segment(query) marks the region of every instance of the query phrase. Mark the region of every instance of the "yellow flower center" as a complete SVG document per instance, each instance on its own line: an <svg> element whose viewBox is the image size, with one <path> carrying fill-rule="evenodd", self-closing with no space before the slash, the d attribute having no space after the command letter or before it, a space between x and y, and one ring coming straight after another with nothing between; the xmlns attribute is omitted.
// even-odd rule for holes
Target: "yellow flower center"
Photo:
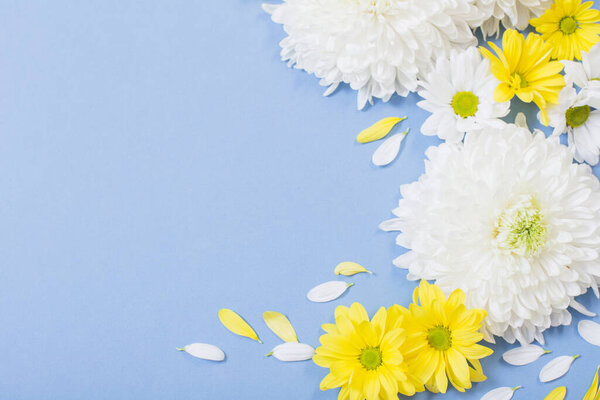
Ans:
<svg viewBox="0 0 600 400"><path fill-rule="evenodd" d="M452 335L450 330L446 327L442 325L429 329L427 338L430 346L436 350L441 351L446 351L452 347Z"/></svg>
<svg viewBox="0 0 600 400"><path fill-rule="evenodd" d="M571 16L567 16L567 17L562 18L560 22L559 23L559 28L562 33L566 35L570 35L574 33L575 33L579 26L575 18Z"/></svg>
<svg viewBox="0 0 600 400"><path fill-rule="evenodd" d="M574 128L578 127L586 123L590 115L591 109L587 104L583 106L573 107L569 108L566 112L566 121L568 126Z"/></svg>
<svg viewBox="0 0 600 400"><path fill-rule="evenodd" d="M462 91L464 92L459 92L454 96L451 104L455 114L461 116L459 117L466 118L475 115L478 109L479 100L477 96L472 93L467 91Z"/></svg>
<svg viewBox="0 0 600 400"><path fill-rule="evenodd" d="M365 369L370 371L375 370L382 365L382 353L379 347L365 347L361 352L359 359L360 362Z"/></svg>
<svg viewBox="0 0 600 400"><path fill-rule="evenodd" d="M528 87L529 85L527 81L523 75L515 71L512 75L512 79L510 83L510 85L513 89L517 90L519 89Z"/></svg>
<svg viewBox="0 0 600 400"><path fill-rule="evenodd" d="M510 207L501 214L496 224L496 243L499 248L511 251L522 256L530 256L535 254L545 245L547 230L543 216L532 196L524 195L514 205Z"/></svg>

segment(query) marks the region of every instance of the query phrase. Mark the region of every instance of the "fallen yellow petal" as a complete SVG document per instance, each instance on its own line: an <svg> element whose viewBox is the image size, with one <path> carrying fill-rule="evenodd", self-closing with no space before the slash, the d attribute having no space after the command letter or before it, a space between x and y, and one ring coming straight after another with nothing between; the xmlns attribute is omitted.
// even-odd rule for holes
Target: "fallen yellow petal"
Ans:
<svg viewBox="0 0 600 400"><path fill-rule="evenodd" d="M263 318L268 327L279 337L286 342L298 342L297 336L295 331L293 327L287 317L281 313L273 311L267 311L263 313Z"/></svg>
<svg viewBox="0 0 600 400"><path fill-rule="evenodd" d="M252 328L242 317L233 311L229 309L220 309L218 315L220 320L223 325L228 329L235 334L249 338L262 343L255 331Z"/></svg>
<svg viewBox="0 0 600 400"><path fill-rule="evenodd" d="M342 262L335 267L334 273L337 275L351 276L362 272L366 272L372 275L372 272L366 269L361 265L357 263L353 262Z"/></svg>
<svg viewBox="0 0 600 400"><path fill-rule="evenodd" d="M396 124L406 119L406 117L398 118L400 117L389 117L381 120L377 122L368 128L360 132L357 137L357 141L360 143L366 143L378 140L386 136Z"/></svg>
<svg viewBox="0 0 600 400"><path fill-rule="evenodd" d="M562 400L565 398L567 390L565 386L562 386L555 389L547 395L544 399L545 400Z"/></svg>

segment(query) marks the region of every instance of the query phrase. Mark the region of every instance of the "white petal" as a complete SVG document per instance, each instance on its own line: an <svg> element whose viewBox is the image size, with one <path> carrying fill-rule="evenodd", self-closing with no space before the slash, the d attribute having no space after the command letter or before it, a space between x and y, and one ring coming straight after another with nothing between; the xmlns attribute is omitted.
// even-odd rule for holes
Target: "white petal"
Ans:
<svg viewBox="0 0 600 400"><path fill-rule="evenodd" d="M539 376L540 382L549 382L559 378L566 374L569 370L574 360L580 356L561 356L554 359L544 366L540 372Z"/></svg>
<svg viewBox="0 0 600 400"><path fill-rule="evenodd" d="M338 87L340 82L335 82L329 86L323 94L324 97L326 97L332 94Z"/></svg>
<svg viewBox="0 0 600 400"><path fill-rule="evenodd" d="M589 317L595 317L596 315L597 314L587 309L585 306L573 299L572 299L570 303L570 307L582 314Z"/></svg>
<svg viewBox="0 0 600 400"><path fill-rule="evenodd" d="M519 112L516 117L515 120L515 124L516 126L524 128L529 129L527 123L526 115L524 113L520 112Z"/></svg>
<svg viewBox="0 0 600 400"><path fill-rule="evenodd" d="M279 360L284 362L303 361L312 359L312 358L315 353L315 349L311 346L306 344L293 342L286 342L288 343L281 344L275 347L268 355L272 355Z"/></svg>
<svg viewBox="0 0 600 400"><path fill-rule="evenodd" d="M509 364L517 366L521 366L529 364L534 362L541 357L541 356L551 352L545 350L539 346L535 345L526 345L508 351L503 354L503 359Z"/></svg>
<svg viewBox="0 0 600 400"><path fill-rule="evenodd" d="M349 287L353 285L353 284L342 281L330 281L319 285L315 287L308 292L307 297L310 301L315 302L328 302L336 299L342 295Z"/></svg>
<svg viewBox="0 0 600 400"><path fill-rule="evenodd" d="M390 137L381 144L374 153L372 157L372 161L374 165L379 166L384 166L392 162L396 157L400 149L400 146L406 135L408 131L396 134Z"/></svg>
<svg viewBox="0 0 600 400"><path fill-rule="evenodd" d="M513 395L516 390L521 388L520 386L512 388L508 387L503 387L495 389L489 392L483 396L480 400L508 400L512 399Z"/></svg>
<svg viewBox="0 0 600 400"><path fill-rule="evenodd" d="M581 337L589 343L596 346L600 346L600 324L594 322L589 320L581 320L578 325L578 331Z"/></svg>
<svg viewBox="0 0 600 400"><path fill-rule="evenodd" d="M262 9L267 13L272 15L274 11L278 8L278 5L274 4L263 3L262 5Z"/></svg>
<svg viewBox="0 0 600 400"><path fill-rule="evenodd" d="M194 343L186 346L178 350L186 352L194 357L214 361L222 361L225 359L225 355L223 351L219 348L213 345L201 343Z"/></svg>

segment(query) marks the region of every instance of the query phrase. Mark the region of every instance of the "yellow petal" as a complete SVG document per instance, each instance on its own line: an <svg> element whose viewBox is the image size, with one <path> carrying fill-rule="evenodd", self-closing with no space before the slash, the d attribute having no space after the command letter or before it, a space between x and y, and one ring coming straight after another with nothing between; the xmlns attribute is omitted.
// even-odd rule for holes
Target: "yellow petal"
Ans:
<svg viewBox="0 0 600 400"><path fill-rule="evenodd" d="M566 394L566 386L562 386L555 389L547 395L544 399L545 400L562 400L565 398Z"/></svg>
<svg viewBox="0 0 600 400"><path fill-rule="evenodd" d="M342 262L336 266L334 272L336 275L340 275L351 276L362 272L366 272L372 275L372 272L366 269L358 263L352 262Z"/></svg>
<svg viewBox="0 0 600 400"><path fill-rule="evenodd" d="M583 400L597 400L600 396L600 392L598 389L598 380L599 378L598 373L598 369L597 369L595 377L593 383L584 397Z"/></svg>
<svg viewBox="0 0 600 400"><path fill-rule="evenodd" d="M399 118L397 117L388 117L390 118L385 118L377 122L370 127L360 132L357 137L357 141L360 143L366 143L378 140L386 136L396 124L406 119L406 117Z"/></svg>
<svg viewBox="0 0 600 400"><path fill-rule="evenodd" d="M243 318L233 311L229 309L220 309L218 315L220 320L223 325L228 329L235 334L249 338L262 343L255 331L252 328Z"/></svg>
<svg viewBox="0 0 600 400"><path fill-rule="evenodd" d="M482 382L488 379L487 378L484 374L483 371L481 364L478 360L468 360L469 364L470 378L472 382Z"/></svg>
<svg viewBox="0 0 600 400"><path fill-rule="evenodd" d="M513 98L514 94L514 93L506 83L500 83L497 87L494 92L494 101L501 103L508 101Z"/></svg>
<svg viewBox="0 0 600 400"><path fill-rule="evenodd" d="M293 327L287 317L281 313L273 311L267 311L263 313L263 318L268 327L279 337L286 342L298 342L297 336L295 331Z"/></svg>

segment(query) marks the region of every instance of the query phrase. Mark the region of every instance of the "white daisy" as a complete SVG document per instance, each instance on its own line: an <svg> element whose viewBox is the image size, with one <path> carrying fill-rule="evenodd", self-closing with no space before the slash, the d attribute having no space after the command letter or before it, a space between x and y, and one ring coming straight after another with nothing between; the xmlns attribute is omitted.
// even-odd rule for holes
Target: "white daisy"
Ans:
<svg viewBox="0 0 600 400"><path fill-rule="evenodd" d="M480 26L484 37L494 35L498 35L500 31L500 21L505 28L510 29L524 30L528 27L530 19L541 15L551 4L553 0L476 0L476 6L490 17ZM472 24L473 29L479 27Z"/></svg>
<svg viewBox="0 0 600 400"><path fill-rule="evenodd" d="M474 0L286 0L279 5L266 4L262 7L272 15L272 20L283 25L288 36L281 41L281 58L289 64L313 74L321 79L320 84L329 87L324 95L330 95L342 81L358 91L358 108L362 109L374 97L388 101L394 93L404 96L417 89L417 76L430 69L435 58L446 54L453 47L464 48L477 42L468 24L483 20L483 14L473 4Z"/></svg>
<svg viewBox="0 0 600 400"><path fill-rule="evenodd" d="M600 42L592 47L588 54L584 51L581 52L582 58L582 62L568 61L561 61L565 66L565 79L568 86L573 84L586 91L593 91L600 92Z"/></svg>
<svg viewBox="0 0 600 400"><path fill-rule="evenodd" d="M559 95L559 103L548 108L547 112L550 121L549 125L554 127L553 135L559 136L563 133L568 133L568 144L573 153L576 160L580 162L586 162L591 165L595 165L598 163L600 154L600 109L600 94L592 90L583 90L578 93L574 87L571 85L562 89Z"/></svg>
<svg viewBox="0 0 600 400"><path fill-rule="evenodd" d="M434 68L420 83L419 95L425 99L417 105L433 114L422 125L421 131L424 135L437 136L450 142L457 142L462 140L465 133L485 126L492 126L501 127L505 124L499 118L506 116L509 112L510 102L498 103L494 101L494 92L499 82L491 73L488 59L483 59L476 47L472 47L464 51L453 51L449 58L443 57L438 59Z"/></svg>
<svg viewBox="0 0 600 400"><path fill-rule="evenodd" d="M543 331L552 326L571 324L571 315L567 309L575 297L586 292L591 286L597 295L600 279L600 183L587 165L573 163L570 151L555 138L547 138L539 131L533 135L527 130L507 123L503 129L491 128L466 134L464 143L446 143L427 149L426 173L416 182L401 186L402 198L393 213L398 217L380 224L383 230L403 232L397 237L397 244L411 250L394 261L397 266L409 269L408 278L434 280L447 294L460 287L467 295L467 307L485 309L488 313L483 331L487 341L493 341L493 335L501 336L512 344L516 339L523 344L543 340Z"/></svg>

